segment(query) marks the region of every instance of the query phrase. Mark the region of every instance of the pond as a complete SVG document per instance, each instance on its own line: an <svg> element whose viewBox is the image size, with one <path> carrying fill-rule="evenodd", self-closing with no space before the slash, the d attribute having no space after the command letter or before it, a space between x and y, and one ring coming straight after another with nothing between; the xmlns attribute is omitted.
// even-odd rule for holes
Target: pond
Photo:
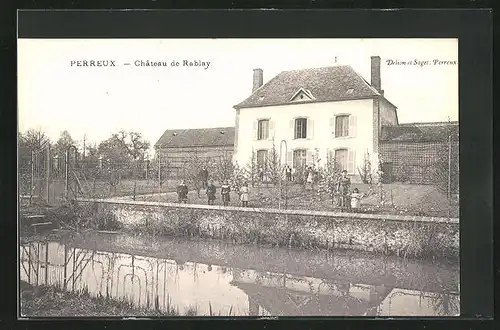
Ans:
<svg viewBox="0 0 500 330"><path fill-rule="evenodd" d="M94 232L68 238L26 243L20 247L21 266L20 279L34 285L58 285L69 291L86 289L90 294L129 300L134 306L163 310L174 307L181 314L236 316L453 316L459 314L459 262L443 261L410 261L395 257L375 256L370 254L350 251L311 251L230 244L217 241L189 240L143 237L124 234Z"/></svg>

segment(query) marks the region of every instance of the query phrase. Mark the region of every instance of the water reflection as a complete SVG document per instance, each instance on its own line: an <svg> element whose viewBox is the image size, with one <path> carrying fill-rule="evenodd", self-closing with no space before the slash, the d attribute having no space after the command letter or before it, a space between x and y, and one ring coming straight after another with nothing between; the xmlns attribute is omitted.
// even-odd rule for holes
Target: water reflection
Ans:
<svg viewBox="0 0 500 330"><path fill-rule="evenodd" d="M393 287L383 283L362 284L332 276L323 278L294 275L290 272L269 272L188 261L149 257L123 253L77 248L57 242L28 243L21 247L21 279L33 285L47 284L60 286L69 291L87 289L91 294L132 301L138 307L154 308L166 311L172 306L184 315L279 316L314 316L319 315L348 316L434 316L455 315L459 313L459 296L453 292L425 292Z"/></svg>

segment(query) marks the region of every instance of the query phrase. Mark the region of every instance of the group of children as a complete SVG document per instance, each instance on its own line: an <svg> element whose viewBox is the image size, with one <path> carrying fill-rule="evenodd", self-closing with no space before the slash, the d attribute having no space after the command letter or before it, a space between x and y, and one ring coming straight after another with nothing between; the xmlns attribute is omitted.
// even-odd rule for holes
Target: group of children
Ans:
<svg viewBox="0 0 500 330"><path fill-rule="evenodd" d="M206 193L208 200L208 205L214 205L216 196L217 189L212 179L206 184ZM183 179L177 188L178 202L186 204L188 199L188 188ZM227 181L224 181L221 187L221 193L222 201L224 206L228 206L230 201L230 196L231 188ZM246 182L239 190L240 201L241 201L243 207L248 207L249 197L249 190L248 185Z"/></svg>

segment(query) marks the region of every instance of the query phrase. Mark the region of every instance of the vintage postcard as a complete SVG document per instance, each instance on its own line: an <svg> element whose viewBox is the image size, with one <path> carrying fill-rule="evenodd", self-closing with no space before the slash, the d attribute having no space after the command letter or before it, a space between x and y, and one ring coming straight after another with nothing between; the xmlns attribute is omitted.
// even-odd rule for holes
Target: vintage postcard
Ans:
<svg viewBox="0 0 500 330"><path fill-rule="evenodd" d="M458 316L460 312L459 205L458 39L22 39L18 40L18 151L20 316L24 317L51 316L265 316Z"/></svg>

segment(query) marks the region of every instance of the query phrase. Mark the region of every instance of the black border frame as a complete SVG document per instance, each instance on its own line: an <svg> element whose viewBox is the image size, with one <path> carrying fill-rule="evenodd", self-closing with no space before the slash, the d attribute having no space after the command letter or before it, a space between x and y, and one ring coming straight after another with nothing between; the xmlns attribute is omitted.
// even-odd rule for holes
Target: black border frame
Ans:
<svg viewBox="0 0 500 330"><path fill-rule="evenodd" d="M408 10L393 11L353 10L317 11L313 10L219 11L210 10L146 11L18 11L19 27L19 37L45 38L182 38L205 37L284 38L288 37L317 38L404 38L416 37L423 38L459 38L460 117L461 247L461 305L462 317L446 320L419 319L415 322L425 327L444 328L448 323L463 324L467 327L484 328L491 324L485 320L493 316L493 214L492 111L493 107L492 78L493 69L492 58L493 24L491 10ZM2 112L3 136L13 139L13 144L4 145L5 155L12 170L17 172L15 142L17 135L16 115L17 85L13 79L14 90L6 95L12 111ZM251 326L262 325L266 327L274 325L305 328L330 326L326 318L280 318L280 322L268 321L258 323L248 322ZM375 327L388 328L398 328L398 319L377 321L355 318L345 318L344 324L353 328ZM10 237L16 237L17 201L13 191L6 194L4 200L8 213ZM34 328L40 326L52 327L56 324L39 321L17 321L18 326ZM13 42L9 75L16 79L16 46ZM174 326L192 326L206 322L191 320L175 321ZM8 300L17 299L17 278L10 287ZM16 189L16 175L4 177L6 186ZM104 327L123 326L122 322L104 322ZM13 309L3 309L10 312L9 319L17 317L17 306ZM82 326L97 326L98 321L86 321L81 322ZM8 251L18 249L17 245L9 244ZM146 324L141 322L136 325L142 329ZM17 265L17 253L13 264ZM65 323L56 322L64 327Z"/></svg>

